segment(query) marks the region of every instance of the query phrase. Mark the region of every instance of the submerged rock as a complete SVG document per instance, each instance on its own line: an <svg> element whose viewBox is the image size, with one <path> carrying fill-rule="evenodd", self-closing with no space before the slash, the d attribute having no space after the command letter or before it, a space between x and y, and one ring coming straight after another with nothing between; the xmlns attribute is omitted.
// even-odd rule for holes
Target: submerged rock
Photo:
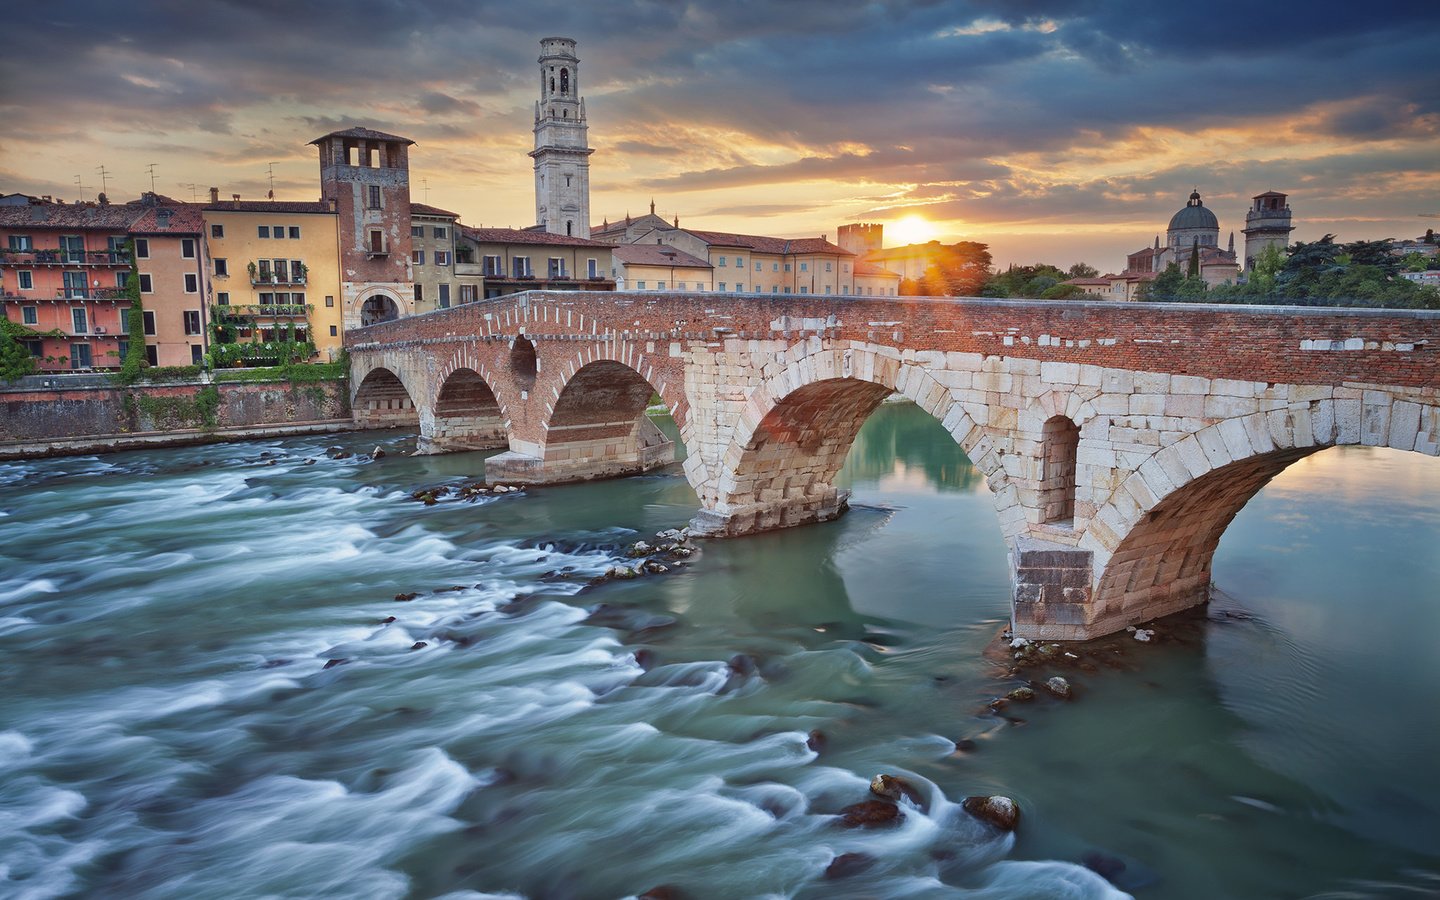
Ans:
<svg viewBox="0 0 1440 900"><path fill-rule="evenodd" d="M408 602L416 598L420 594L417 592L409 592L407 593L399 593L395 595L394 600L398 602Z"/></svg>
<svg viewBox="0 0 1440 900"><path fill-rule="evenodd" d="M969 752L973 751L977 748L977 744L973 739L963 738L955 741L956 752Z"/></svg>
<svg viewBox="0 0 1440 900"><path fill-rule="evenodd" d="M809 732L806 743L808 749L818 754L823 752L828 743L828 738L820 729L814 729Z"/></svg>
<svg viewBox="0 0 1440 900"><path fill-rule="evenodd" d="M1081 861L1084 866L1112 882L1126 870L1126 863L1119 858L1096 851L1089 851L1082 855Z"/></svg>
<svg viewBox="0 0 1440 900"><path fill-rule="evenodd" d="M898 825L904 818L904 814L895 803L882 800L868 800L845 807L841 810L839 824L846 828L866 828Z"/></svg>
<svg viewBox="0 0 1440 900"><path fill-rule="evenodd" d="M1007 699L1017 702L1028 702L1034 700L1036 695L1034 689L1028 686L1021 686L1012 690L1006 695Z"/></svg>
<svg viewBox="0 0 1440 900"><path fill-rule="evenodd" d="M1010 798L1000 795L967 797L962 804L962 808L968 813L976 818L1004 831L1013 831L1018 824L1020 816L1020 807Z"/></svg>
<svg viewBox="0 0 1440 900"><path fill-rule="evenodd" d="M411 648L412 651L422 649L428 646L428 643L424 641L418 641L413 644Z"/></svg>
<svg viewBox="0 0 1440 900"><path fill-rule="evenodd" d="M836 856L827 867L824 873L826 879L836 879L845 878L865 871L872 867L876 859L866 854L852 852Z"/></svg>
<svg viewBox="0 0 1440 900"><path fill-rule="evenodd" d="M327 670L340 665L347 664L349 660L345 658L333 658L335 659L330 659L324 664L323 669Z"/></svg>
<svg viewBox="0 0 1440 900"><path fill-rule="evenodd" d="M1066 678L1060 676L1056 676L1049 679L1045 682L1045 686L1048 692L1054 696L1061 699L1071 699L1072 695L1072 687Z"/></svg>
<svg viewBox="0 0 1440 900"><path fill-rule="evenodd" d="M643 567L645 571L651 574L663 574L669 572L669 567L652 560L644 563Z"/></svg>

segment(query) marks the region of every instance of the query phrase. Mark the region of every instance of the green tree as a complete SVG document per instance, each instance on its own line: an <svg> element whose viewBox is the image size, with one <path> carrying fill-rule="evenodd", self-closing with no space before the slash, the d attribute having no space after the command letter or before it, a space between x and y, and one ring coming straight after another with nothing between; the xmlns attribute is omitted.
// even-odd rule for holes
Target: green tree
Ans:
<svg viewBox="0 0 1440 900"><path fill-rule="evenodd" d="M992 258L987 244L970 241L962 241L952 245L942 245L937 241L932 241L925 246L929 257L927 269L920 279L902 281L900 289L901 295L964 296L979 296L991 274Z"/></svg>
<svg viewBox="0 0 1440 900"><path fill-rule="evenodd" d="M1187 276L1196 277L1200 275L1200 257L1198 243L1192 244L1192 251L1189 262L1187 272Z"/></svg>
<svg viewBox="0 0 1440 900"><path fill-rule="evenodd" d="M0 381L13 381L21 377L35 373L37 369L34 359L25 345L21 343L21 339L29 334L29 330L5 318L0 318Z"/></svg>
<svg viewBox="0 0 1440 900"><path fill-rule="evenodd" d="M1073 279L1078 278L1093 278L1099 276L1099 270L1083 262L1077 262L1070 267L1068 271L1069 278Z"/></svg>

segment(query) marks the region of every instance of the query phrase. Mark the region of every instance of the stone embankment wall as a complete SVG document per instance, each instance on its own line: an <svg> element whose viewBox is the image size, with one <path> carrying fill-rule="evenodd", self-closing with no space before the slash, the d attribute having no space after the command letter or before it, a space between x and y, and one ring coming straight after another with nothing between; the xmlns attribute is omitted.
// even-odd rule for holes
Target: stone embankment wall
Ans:
<svg viewBox="0 0 1440 900"><path fill-rule="evenodd" d="M350 418L347 382L340 380L293 384L285 381L210 384L195 382L117 386L103 376L33 376L0 386L0 452L8 445L12 455L44 455L50 452L85 451L87 438L95 438L94 450L128 444L123 438L198 431L197 439L260 426L284 426Z"/></svg>

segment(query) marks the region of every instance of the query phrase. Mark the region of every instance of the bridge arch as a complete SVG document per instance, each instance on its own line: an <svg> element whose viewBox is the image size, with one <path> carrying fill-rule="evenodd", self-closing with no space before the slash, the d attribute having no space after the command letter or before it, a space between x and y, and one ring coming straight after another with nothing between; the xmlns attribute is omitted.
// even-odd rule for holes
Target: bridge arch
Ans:
<svg viewBox="0 0 1440 900"><path fill-rule="evenodd" d="M971 415L923 365L904 363L892 348L853 343L847 347L809 347L795 354L792 362L751 391L725 452L709 472L697 461L686 460L704 507L691 528L712 535L744 534L835 518L845 509L846 498L833 483L863 423L888 395L897 392L913 400L941 423L989 481L1004 521L1023 526L1023 509L1002 463L1004 448L998 448Z"/></svg>
<svg viewBox="0 0 1440 900"><path fill-rule="evenodd" d="M1303 407L1255 413L1214 423L1162 450L1122 482L1104 507L1082 545L1093 549L1097 576L1090 627L1094 633L1105 633L1194 606L1208 598L1212 560L1224 532L1246 503L1279 473L1298 460L1334 446L1377 446L1440 456L1440 407L1367 392L1369 402L1318 400ZM1337 418L1336 407L1341 402L1354 404Z"/></svg>
<svg viewBox="0 0 1440 900"><path fill-rule="evenodd" d="M493 388L484 367L476 362L473 366L457 365L442 378L433 408L433 421L428 434L422 435L422 451L433 452L506 448L509 442L508 413Z"/></svg>
<svg viewBox="0 0 1440 900"><path fill-rule="evenodd" d="M367 371L358 383L351 401L352 414L356 423L366 428L415 427L420 424L420 415L414 400L414 395L399 376L391 369L382 365L377 365Z"/></svg>

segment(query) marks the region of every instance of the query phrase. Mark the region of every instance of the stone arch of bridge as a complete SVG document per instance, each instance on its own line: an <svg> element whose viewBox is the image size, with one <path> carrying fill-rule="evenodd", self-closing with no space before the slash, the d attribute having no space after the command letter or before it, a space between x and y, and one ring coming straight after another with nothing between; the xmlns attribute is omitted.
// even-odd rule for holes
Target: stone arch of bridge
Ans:
<svg viewBox="0 0 1440 900"><path fill-rule="evenodd" d="M495 382L483 364L473 360L450 360L437 379L439 385L432 408L433 412L427 431L421 433L421 452L444 452L462 450L482 450L504 448L509 445L509 420L506 406L492 386Z"/></svg>
<svg viewBox="0 0 1440 900"><path fill-rule="evenodd" d="M1285 468L1303 458L1334 446L1376 446L1440 456L1440 407L1391 397L1385 403L1356 401L1347 425L1336 418L1334 401L1316 401L1301 409L1260 412L1215 423L1158 452L1123 482L1097 516L1081 545L1093 551L1098 580L1092 604L1090 631L1099 635L1196 605L1208 599L1212 559L1225 530L1248 501Z"/></svg>
<svg viewBox="0 0 1440 900"><path fill-rule="evenodd" d="M559 367L563 380L550 388L553 400L545 403L538 454L523 477L531 481L576 481L643 472L675 462L675 444L646 414L652 395L664 393L665 381L650 379L645 373L655 374L651 368L590 351L580 354ZM674 416L678 403L666 404ZM497 466L509 464L502 459Z"/></svg>
<svg viewBox="0 0 1440 900"><path fill-rule="evenodd" d="M1003 523L1024 529L1024 517L1017 494L1002 464L1002 451L947 389L920 364L904 363L891 347L851 345L847 347L819 347L794 355L788 365L751 391L725 452L706 471L699 460L686 459L704 508L691 526L699 532L716 535L738 535L831 519L842 513L846 501L833 482L865 420L893 392L908 397L940 422L990 482Z"/></svg>
<svg viewBox="0 0 1440 900"><path fill-rule="evenodd" d="M352 382L356 385L351 402L352 415L357 424L367 428L414 427L420 424L420 412L414 400L416 395L392 367L380 364L363 369L363 376L357 371L352 371Z"/></svg>

